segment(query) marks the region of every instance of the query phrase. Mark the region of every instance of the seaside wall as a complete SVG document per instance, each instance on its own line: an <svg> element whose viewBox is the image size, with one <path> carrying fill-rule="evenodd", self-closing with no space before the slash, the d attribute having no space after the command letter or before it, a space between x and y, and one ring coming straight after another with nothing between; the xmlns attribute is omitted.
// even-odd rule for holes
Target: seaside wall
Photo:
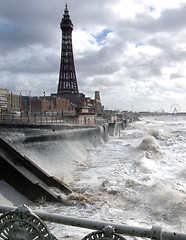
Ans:
<svg viewBox="0 0 186 240"><path fill-rule="evenodd" d="M114 136L119 134L119 131L125 128L126 126L125 127L125 123L123 120L122 122L118 122L110 123L108 125L108 133L110 136Z"/></svg>
<svg viewBox="0 0 186 240"><path fill-rule="evenodd" d="M20 153L31 160L48 174L57 178L67 184L71 184L74 180L73 170L84 164L88 156L88 151L100 145L109 139L109 135L114 136L123 127L123 123L105 124L102 126L91 127L93 126L84 126L65 124L67 125L55 124L2 124L0 126L0 132L1 138L8 142L12 146Z"/></svg>
<svg viewBox="0 0 186 240"><path fill-rule="evenodd" d="M111 127L112 131L114 127L111 123L95 127L84 126L65 124L67 125L55 124L17 124L13 123L9 124L4 123L0 123L0 137L9 144L22 155L27 158L49 175L54 177L66 184L70 187L70 184L74 182L77 176L74 176L74 171L78 169L86 166L87 158L89 152L109 139L109 132ZM15 191L15 189L3 180L3 176L0 176L0 204L8 204L17 206L26 202L30 201ZM123 125L117 124L116 123L117 129ZM119 130L114 130L112 134L117 133ZM14 200L10 197L14 195Z"/></svg>

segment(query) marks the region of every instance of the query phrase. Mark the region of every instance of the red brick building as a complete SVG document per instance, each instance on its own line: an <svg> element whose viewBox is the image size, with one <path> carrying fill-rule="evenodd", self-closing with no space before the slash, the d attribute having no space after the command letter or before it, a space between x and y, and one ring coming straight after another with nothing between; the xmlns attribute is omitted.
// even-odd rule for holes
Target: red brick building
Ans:
<svg viewBox="0 0 186 240"><path fill-rule="evenodd" d="M28 112L35 113L46 113L50 112L55 113L62 113L67 115L71 115L75 114L75 108L74 106L70 101L63 98L53 96L41 97L32 97L24 96L26 97L22 97L22 111L25 113L30 113Z"/></svg>

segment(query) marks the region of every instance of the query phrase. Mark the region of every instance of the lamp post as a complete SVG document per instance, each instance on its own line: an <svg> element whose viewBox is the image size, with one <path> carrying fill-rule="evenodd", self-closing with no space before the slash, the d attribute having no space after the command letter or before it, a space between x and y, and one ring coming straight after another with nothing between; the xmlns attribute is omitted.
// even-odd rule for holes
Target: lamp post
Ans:
<svg viewBox="0 0 186 240"><path fill-rule="evenodd" d="M29 114L31 114L31 91L29 91Z"/></svg>

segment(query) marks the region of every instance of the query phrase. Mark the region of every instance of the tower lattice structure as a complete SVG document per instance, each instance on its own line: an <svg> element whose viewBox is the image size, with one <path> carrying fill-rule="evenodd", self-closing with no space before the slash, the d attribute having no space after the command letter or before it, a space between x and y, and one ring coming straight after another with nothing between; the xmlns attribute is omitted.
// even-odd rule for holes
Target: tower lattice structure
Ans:
<svg viewBox="0 0 186 240"><path fill-rule="evenodd" d="M57 94L60 95L74 95L78 96L78 87L75 69L73 53L72 42L72 37L73 25L71 20L70 17L68 9L67 4L66 4L63 17L60 24L60 27L62 31L62 39L61 56L61 60L59 78L58 89Z"/></svg>

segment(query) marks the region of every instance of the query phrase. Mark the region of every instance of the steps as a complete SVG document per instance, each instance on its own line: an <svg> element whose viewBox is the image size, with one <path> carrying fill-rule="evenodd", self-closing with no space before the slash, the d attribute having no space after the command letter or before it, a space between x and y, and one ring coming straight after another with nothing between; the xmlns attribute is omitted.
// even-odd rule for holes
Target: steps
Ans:
<svg viewBox="0 0 186 240"><path fill-rule="evenodd" d="M23 156L18 152L11 146L0 137L0 179L4 179L7 183L15 188L19 192L25 196L32 201L37 201L44 199L47 201L57 202L61 202L61 198L60 195L65 194L70 194L71 190L64 184L54 177L50 176L46 173L38 166L29 159L27 157Z"/></svg>

